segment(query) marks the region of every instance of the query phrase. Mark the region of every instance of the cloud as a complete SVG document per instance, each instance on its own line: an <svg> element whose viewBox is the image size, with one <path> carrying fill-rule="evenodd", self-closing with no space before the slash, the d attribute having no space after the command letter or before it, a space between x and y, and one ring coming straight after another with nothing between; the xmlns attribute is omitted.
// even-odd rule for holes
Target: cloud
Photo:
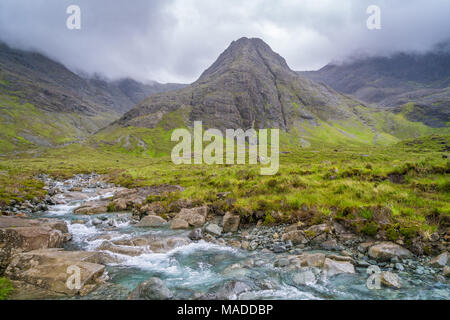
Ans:
<svg viewBox="0 0 450 320"><path fill-rule="evenodd" d="M290 67L296 70L306 70L317 69L332 60L341 59L356 52L363 52L367 54L388 54L401 50L426 50L436 43L449 37L450 23L448 17L450 3L437 0L411 0L407 2L383 0L305 0L301 1L285 0L226 0L135 0L131 1L119 0L112 1L106 0L1 0L0 5L0 39L15 47L37 50L63 63L72 69L92 74L98 73L110 78L131 77L142 81L155 80L162 82L193 82L202 73L232 41L244 36L262 38L277 52L285 57ZM367 30L366 25L366 7L372 4L380 6L382 30ZM67 18L66 9L71 3L81 7L81 30L68 30L65 23Z"/></svg>

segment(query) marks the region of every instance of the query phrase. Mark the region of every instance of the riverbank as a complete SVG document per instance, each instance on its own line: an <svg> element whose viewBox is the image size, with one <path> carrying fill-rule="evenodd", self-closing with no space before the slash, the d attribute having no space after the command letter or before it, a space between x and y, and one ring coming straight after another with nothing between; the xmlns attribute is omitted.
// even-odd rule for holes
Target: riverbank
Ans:
<svg viewBox="0 0 450 320"><path fill-rule="evenodd" d="M41 298L53 296L59 298L75 297L92 299L157 298L212 299L217 298L263 299L268 298L303 299L344 298L348 299L375 298L449 299L448 279L444 276L448 258L445 253L433 262L434 257L418 256L401 245L352 233L341 224L333 220L310 226L301 223L267 226L242 222L239 216L184 199L176 199L166 208L160 200L170 194L182 191L182 187L174 185L162 185L149 188L129 189L112 185L104 175L76 175L72 179L56 181L46 176L40 176L48 190L47 209L38 204L41 210L32 210L27 216L33 219L48 219L35 224L52 234L55 229L48 224L58 225L60 236L56 242L44 241L40 252L24 248L13 263L21 272L14 271L14 267L8 266L6 272L17 288L12 298ZM68 275L64 269L51 268L53 264L66 267L74 263L85 268L84 290L72 291L61 287ZM372 291L367 286L368 268L379 268L382 289ZM41 261L42 267L26 264L29 259ZM50 268L56 271L53 275L40 278ZM20 217L4 217L17 219L30 220ZM62 251L58 249L46 249L53 247L62 247ZM219 196L226 201L226 193ZM59 222L67 226L67 231Z"/></svg>

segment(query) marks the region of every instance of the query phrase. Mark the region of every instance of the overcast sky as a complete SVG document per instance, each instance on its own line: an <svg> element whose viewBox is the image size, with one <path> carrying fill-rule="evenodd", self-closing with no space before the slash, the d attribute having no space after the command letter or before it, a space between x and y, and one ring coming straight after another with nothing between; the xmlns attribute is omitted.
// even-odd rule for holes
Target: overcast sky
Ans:
<svg viewBox="0 0 450 320"><path fill-rule="evenodd" d="M193 82L217 57L232 41L244 36L261 38L286 59L290 67L295 70L315 70L329 62L360 52L371 54L387 54L400 50L428 50L434 43L450 38L450 1L446 0L289 0L81 0L0 0L0 39L12 46L37 50L63 63L74 71L102 74L108 78L131 77L141 81L154 80L161 82ZM66 28L67 8L71 3L81 7L81 30L70 30ZM381 8L381 30L368 30L366 26L367 15L366 10L371 3Z"/></svg>

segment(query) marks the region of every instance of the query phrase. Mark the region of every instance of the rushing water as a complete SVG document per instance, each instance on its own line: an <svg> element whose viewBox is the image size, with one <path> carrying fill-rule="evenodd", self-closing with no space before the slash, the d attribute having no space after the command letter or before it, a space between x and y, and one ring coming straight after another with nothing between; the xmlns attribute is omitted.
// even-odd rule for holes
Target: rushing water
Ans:
<svg viewBox="0 0 450 320"><path fill-rule="evenodd" d="M366 285L367 276L365 268L356 268L356 274L343 274L328 278L320 278L316 284L306 286L295 284L292 277L295 271L291 269L274 267L274 261L288 255L257 251L252 252L225 246L220 246L200 240L164 253L154 253L148 250L137 256L114 254L117 261L108 265L107 270L111 283L123 290L91 294L86 298L105 298L122 299L141 282L153 276L161 278L177 298L189 299L199 294L208 292L230 280L240 280L249 285L252 289L234 298L245 299L450 299L450 288L448 283L442 283L436 280L436 275L419 275L407 272L397 272L402 281L402 289L383 288L379 290L369 290ZM111 241L128 239L143 235L153 235L158 238L187 236L188 231L175 231L168 228L136 228L130 221L130 213L109 213L94 215L74 215L72 211L85 201L109 197L113 194L99 195L96 188L87 188L82 191L90 197L84 200L72 200L66 197L67 193L58 194L55 198L65 203L51 206L44 216L54 218L64 219L68 224L73 240L66 246L66 250L97 250L107 238ZM59 183L58 187L65 191L69 189L71 183ZM74 220L85 220L84 224L72 222ZM238 263L241 267L230 267Z"/></svg>

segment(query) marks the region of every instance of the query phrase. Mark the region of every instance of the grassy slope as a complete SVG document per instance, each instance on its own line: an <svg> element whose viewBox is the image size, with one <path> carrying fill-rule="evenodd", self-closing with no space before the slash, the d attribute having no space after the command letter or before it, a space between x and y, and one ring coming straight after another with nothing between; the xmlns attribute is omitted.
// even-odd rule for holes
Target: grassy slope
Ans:
<svg viewBox="0 0 450 320"><path fill-rule="evenodd" d="M43 111L28 103L22 103L15 97L10 95L2 94L0 97L0 154L16 151L21 151L39 146L55 146L77 141L83 138L87 137L88 132L93 132L100 126L106 125L116 117L104 114L91 117L81 117L74 113L55 113Z"/></svg>
<svg viewBox="0 0 450 320"><path fill-rule="evenodd" d="M109 174L113 182L130 187L166 183L183 185L187 190L176 196L216 205L238 212L247 220L252 220L255 212L263 212L266 222L271 222L276 212L281 212L281 220L288 220L301 212L302 204L314 209L314 224L323 221L329 216L344 217L358 221L358 215L371 216L370 209L360 208L380 206L391 209L392 221L387 227L394 236L411 229L432 232L435 227L429 225L425 218L431 214L450 216L450 182L448 178L450 167L448 160L442 157L444 144L449 141L450 136L446 135L413 140L386 147L369 145L361 146L320 147L316 146L281 155L279 173L275 176L260 176L258 166L241 165L221 166L193 165L174 165L167 156L157 158L78 145L72 145L64 148L50 150L37 158L4 158L0 163L3 175L12 181L15 174L30 176L39 172L48 172L56 176L67 177L75 173L96 171ZM231 207L215 197L217 192L229 192L236 201ZM371 233L375 227L366 220L356 223L355 227L362 232ZM391 182L387 177L393 174L402 176L404 180L401 184ZM2 197L6 199L12 196L17 197L17 193L2 189ZM360 213L346 215L353 210ZM19 185L16 191L23 192Z"/></svg>

